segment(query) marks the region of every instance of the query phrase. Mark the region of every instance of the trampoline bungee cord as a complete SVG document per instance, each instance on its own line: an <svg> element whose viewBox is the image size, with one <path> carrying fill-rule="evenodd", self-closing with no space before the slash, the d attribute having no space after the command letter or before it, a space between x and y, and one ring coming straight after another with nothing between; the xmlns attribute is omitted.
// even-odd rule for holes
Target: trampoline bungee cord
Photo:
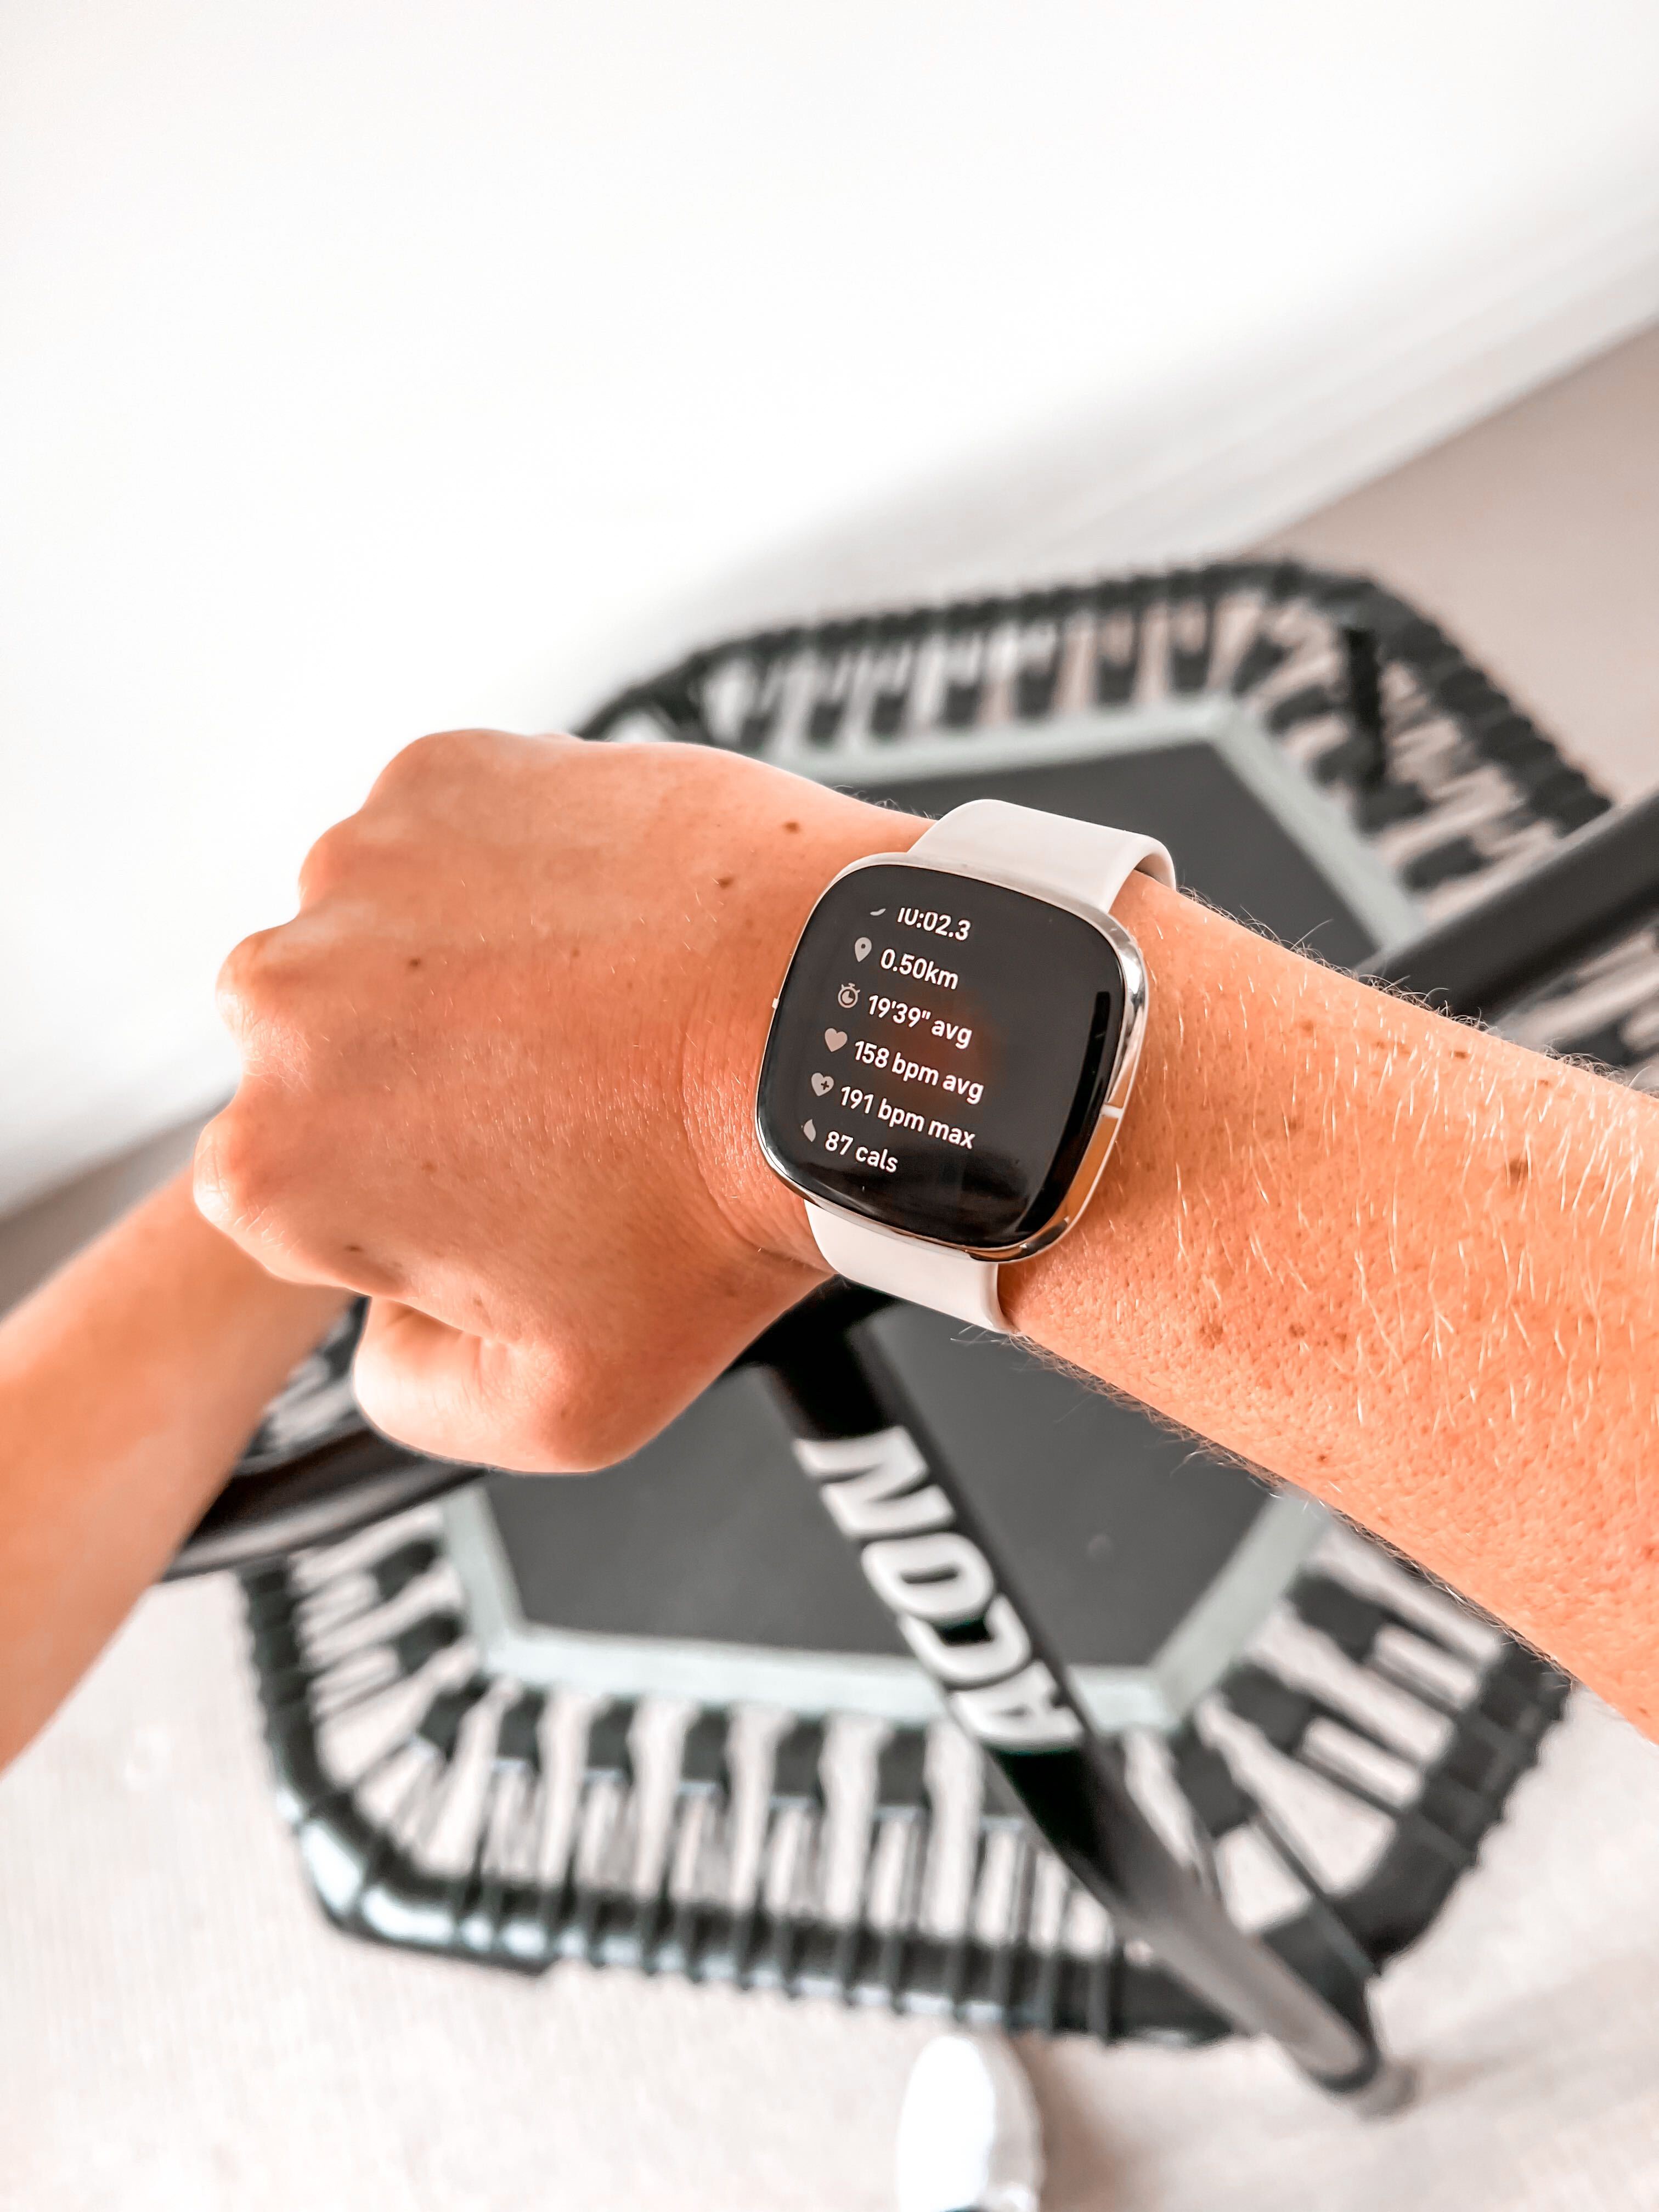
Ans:
<svg viewBox="0 0 1659 2212"><path fill-rule="evenodd" d="M921 1528L962 1547L951 1570L970 1589L947 1607L955 1638L907 1633L906 1641L934 1681L945 1708L969 1731L1061 1864L1107 1910L1126 1940L1143 1942L1193 1993L1241 2032L1268 2037L1320 2087L1383 2113L1409 2096L1410 2072L1383 2056L1371 2026L1362 1978L1355 1978L1346 2007L1292 1972L1273 1948L1242 1933L1218 1900L1176 1856L1129 1788L1121 1752L1099 1733L1063 1662L981 1516L884 1373L880 1355L842 1332L830 1346L814 1316L780 1322L757 1346L795 1439L795 1457L836 1526L862 1556ZM869 1580L905 1633L915 1626L891 1570ZM936 1552L912 1601L939 1616L927 1595L939 1570Z"/></svg>
<svg viewBox="0 0 1659 2212"><path fill-rule="evenodd" d="M279 1792L325 1911L357 1935L533 1970L569 1956L946 2011L988 2022L1203 2040L1231 2028L1273 2039L1315 2083L1370 2112L1391 2110L1410 2093L1410 2074L1380 2049L1368 1990L1383 1960L1419 1933L1463 1870L1566 1698L1565 1678L1494 1631L1468 1697L1419 1694L1449 1732L1403 1808L1352 1778L1337 1785L1395 1823L1377 1872L1346 1895L1318 1874L1225 1747L1182 1723L1170 1738L1198 1842L1187 1849L1146 1807L1119 1739L1100 1729L1023 1577L866 1325L887 1300L833 1285L787 1315L745 1355L787 1424L799 1474L858 1550L911 1526L952 1534L976 1604L939 1634L905 1639L999 1776L980 1834L1019 1809L1070 1881L1103 1908L1109 1931L1085 1956L1052 1939L898 1929L863 1889L848 1911L694 1898L668 1863L623 1876L619 1856L555 1869L504 1846L511 1806L544 1795L548 1691L477 1669L429 1699L411 1735L429 1773L459 1774L472 1728L490 1778L466 1866L434 1869L327 1750L332 1662L309 1623L384 1617L393 1680L412 1684L467 1645L471 1625L449 1595L407 1620L394 1608L444 1563L444 1540L425 1528L377 1548L352 1535L479 1475L417 1459L367 1431L349 1405L343 1337L317 1395L327 1415L290 1436L268 1429L174 1569L240 1571ZM921 761L925 774L973 775L979 734L1008 732L1006 756L1059 761L1067 716L1127 711L1228 747L1244 779L1271 775L1275 748L1389 857L1373 889L1373 943L1386 937L1394 881L1408 887L1419 921L1361 969L1490 1020L1524 1007L1532 1038L1604 1057L1638 1081L1658 1071L1641 986L1587 1046L1575 1031L1580 972L1645 937L1659 906L1659 804L1617 812L1432 625L1369 581L1270 563L1238 563L769 631L708 649L611 701L583 734L723 744L858 788L884 756ZM1297 1614L1355 1663L1401 1679L1378 1655L1400 1625L1452 1646L1403 1600L1310 1568L1290 1587ZM1230 1709L1285 1758L1309 1760L1310 1734L1351 1714L1243 1657L1218 1682ZM1242 1927L1216 1881L1212 1844L1247 1831L1261 1838L1301 1893L1301 1910L1258 1929ZM730 1756L714 1708L688 1723L673 1783L675 1837L726 1802ZM872 1835L904 1832L913 1864L922 1781L918 1735L899 1729L873 1768ZM625 1796L633 1784L632 1706L592 1722L580 1788ZM815 1806L823 1727L804 1722L774 1755L774 1802ZM1021 1705L1021 1679L1042 1682L1038 1705ZM1247 707L1265 739L1225 719ZM1046 1735L1018 1741L1036 1711Z"/></svg>

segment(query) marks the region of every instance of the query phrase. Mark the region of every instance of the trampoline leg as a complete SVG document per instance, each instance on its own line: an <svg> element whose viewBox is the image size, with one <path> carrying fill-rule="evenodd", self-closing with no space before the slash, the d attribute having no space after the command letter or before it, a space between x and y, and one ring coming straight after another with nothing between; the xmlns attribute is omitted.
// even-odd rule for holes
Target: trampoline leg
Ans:
<svg viewBox="0 0 1659 2212"><path fill-rule="evenodd" d="M1370 2121L1393 2117L1416 2102L1419 2087L1419 2070L1409 2063L1379 2053L1378 2063L1374 2071L1353 2088L1322 2085L1358 2118Z"/></svg>
<svg viewBox="0 0 1659 2212"><path fill-rule="evenodd" d="M933 1677L946 1709L993 1762L1063 1867L1107 1908L1121 1936L1141 1937L1176 1978L1236 2029L1275 2041L1317 2087L1378 2111L1401 2102L1403 2075L1380 2053L1361 2002L1356 2019L1304 1979L1283 1957L1240 1928L1171 1853L1128 1789L1119 1749L1100 1736L1038 1621L1014 1592L995 1546L873 1346L821 1337L806 1350L790 1344L785 1328L774 1332L767 1365L794 1437L795 1456L923 1667Z"/></svg>

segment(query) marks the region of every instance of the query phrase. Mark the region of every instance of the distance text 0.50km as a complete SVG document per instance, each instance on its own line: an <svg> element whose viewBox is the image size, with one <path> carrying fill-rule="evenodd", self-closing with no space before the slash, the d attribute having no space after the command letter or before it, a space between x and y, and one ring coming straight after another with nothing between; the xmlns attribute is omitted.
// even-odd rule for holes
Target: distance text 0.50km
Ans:
<svg viewBox="0 0 1659 2212"><path fill-rule="evenodd" d="M883 950L879 965L884 970L944 989L954 990L959 986L958 972L943 968L924 956L908 953L896 953L891 946Z"/></svg>

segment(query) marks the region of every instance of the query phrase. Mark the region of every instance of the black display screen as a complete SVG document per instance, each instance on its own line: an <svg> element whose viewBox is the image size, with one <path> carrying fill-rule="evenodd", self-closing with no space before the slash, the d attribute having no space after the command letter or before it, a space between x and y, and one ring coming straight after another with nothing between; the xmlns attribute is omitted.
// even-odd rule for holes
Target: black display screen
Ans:
<svg viewBox="0 0 1659 2212"><path fill-rule="evenodd" d="M1003 886L897 861L859 869L830 888L808 922L781 991L758 1086L758 1125L773 1158L803 1190L897 1229L969 1248L1007 1247L1037 1231L1052 1218L1083 1160L1109 1086L1125 1012L1125 976L1109 939L1081 915Z"/></svg>

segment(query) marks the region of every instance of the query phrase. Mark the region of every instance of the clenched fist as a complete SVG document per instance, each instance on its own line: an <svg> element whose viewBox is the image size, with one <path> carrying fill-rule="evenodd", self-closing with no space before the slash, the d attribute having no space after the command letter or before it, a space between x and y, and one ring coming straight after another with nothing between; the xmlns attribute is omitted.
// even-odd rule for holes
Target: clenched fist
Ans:
<svg viewBox="0 0 1659 2212"><path fill-rule="evenodd" d="M201 1211L275 1274L367 1291L374 1301L356 1372L364 1411L386 1432L434 1455L523 1469L584 1469L614 1461L652 1436L823 1273L799 1203L767 1170L752 1135L752 1097L771 1008L800 926L829 878L860 854L907 849L926 825L750 762L693 747L617 747L468 731L422 739L390 763L360 812L326 833L305 861L297 917L240 944L222 970L222 1006L242 1053L240 1087L199 1141L195 1186Z"/></svg>

